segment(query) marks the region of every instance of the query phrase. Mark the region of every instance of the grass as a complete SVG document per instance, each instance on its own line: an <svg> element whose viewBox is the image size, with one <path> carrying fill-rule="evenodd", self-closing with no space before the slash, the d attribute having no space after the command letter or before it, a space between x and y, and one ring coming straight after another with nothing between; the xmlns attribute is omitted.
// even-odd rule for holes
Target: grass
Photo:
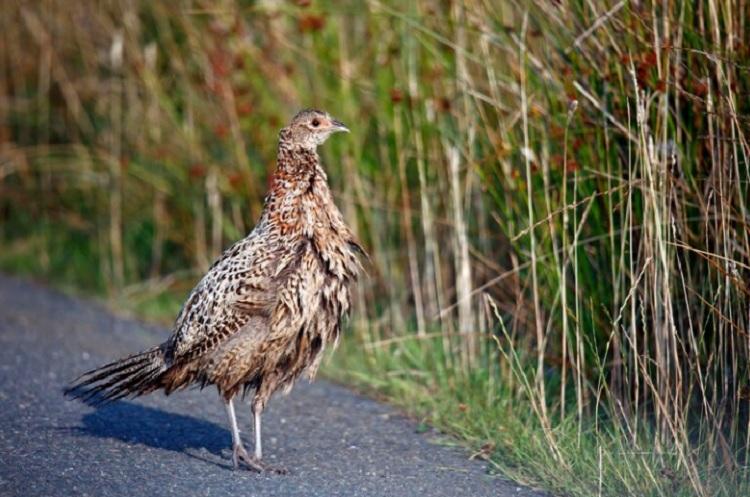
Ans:
<svg viewBox="0 0 750 497"><path fill-rule="evenodd" d="M173 316L186 292L222 248L248 231L258 215L273 166L277 130L300 106L320 106L350 125L353 134L325 145L323 153L339 205L373 256L368 278L358 288L350 333L325 373L381 395L468 441L502 473L570 496L748 495L750 306L750 193L748 9L742 1L543 1L393 2L353 2L170 2L10 4L0 16L0 96L0 269L44 277L70 288L107 296L116 306L156 319Z"/></svg>
<svg viewBox="0 0 750 497"><path fill-rule="evenodd" d="M521 483L550 491L555 495L655 495L693 496L697 492L685 473L677 450L655 450L656 431L651 426L642 427L635 436L626 436L627 428L607 417L607 407L601 406L601 415L587 417L580 424L574 411L563 418L553 415L549 426L545 426L535 404L533 388L517 388L513 381L534 383L533 360L507 379L496 374L503 364L472 368L471 374L459 375L446 368L441 358L442 344L439 337L379 347L377 351L368 350L366 343L346 341L323 372L326 376L387 400L422 420L466 442L475 458L488 460L490 472L503 475ZM746 476L741 472L728 471L720 462L708 463L716 457L713 448L696 443L691 446L691 457L700 462L697 479L716 495L744 495L748 489Z"/></svg>

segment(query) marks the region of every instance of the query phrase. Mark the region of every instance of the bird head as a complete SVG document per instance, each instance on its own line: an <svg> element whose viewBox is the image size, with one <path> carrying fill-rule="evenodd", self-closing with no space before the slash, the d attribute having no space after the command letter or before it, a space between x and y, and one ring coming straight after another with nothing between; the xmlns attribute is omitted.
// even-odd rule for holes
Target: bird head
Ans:
<svg viewBox="0 0 750 497"><path fill-rule="evenodd" d="M287 127L282 130L282 138L290 142L294 145L313 150L326 141L331 134L338 132L349 132L349 129L341 122L335 119L326 112L314 109L306 109L301 111L295 116Z"/></svg>

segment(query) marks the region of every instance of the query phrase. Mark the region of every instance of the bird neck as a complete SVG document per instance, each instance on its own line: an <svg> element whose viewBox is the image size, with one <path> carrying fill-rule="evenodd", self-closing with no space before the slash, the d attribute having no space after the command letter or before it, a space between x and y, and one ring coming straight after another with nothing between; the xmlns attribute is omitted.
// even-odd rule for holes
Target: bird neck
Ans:
<svg viewBox="0 0 750 497"><path fill-rule="evenodd" d="M281 177L288 180L308 181L319 171L319 157L316 150L313 148L306 147L285 139L282 135L279 145L277 156L277 168L275 174L276 178Z"/></svg>
<svg viewBox="0 0 750 497"><path fill-rule="evenodd" d="M301 226L298 217L303 215L306 207L311 204L306 198L316 198L327 203L331 196L326 174L321 167L318 155L315 150L282 140L279 145L276 170L273 176L271 186L265 200L264 212L262 219L288 233L293 231Z"/></svg>

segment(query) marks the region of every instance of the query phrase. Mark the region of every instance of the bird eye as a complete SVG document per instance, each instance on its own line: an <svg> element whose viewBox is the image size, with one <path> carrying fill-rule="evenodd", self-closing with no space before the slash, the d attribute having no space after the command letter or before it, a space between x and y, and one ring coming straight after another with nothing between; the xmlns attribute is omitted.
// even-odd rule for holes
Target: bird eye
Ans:
<svg viewBox="0 0 750 497"><path fill-rule="evenodd" d="M316 118L317 119L313 119L312 122L313 127L318 127L320 123L320 121Z"/></svg>

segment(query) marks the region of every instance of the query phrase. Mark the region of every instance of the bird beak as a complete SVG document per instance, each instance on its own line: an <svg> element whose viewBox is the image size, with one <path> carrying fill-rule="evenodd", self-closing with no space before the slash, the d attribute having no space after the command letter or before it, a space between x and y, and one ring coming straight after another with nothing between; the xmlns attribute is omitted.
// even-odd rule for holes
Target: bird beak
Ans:
<svg viewBox="0 0 750 497"><path fill-rule="evenodd" d="M333 119L331 119L331 126L333 127L333 131L336 132L350 132L350 130L340 121Z"/></svg>

